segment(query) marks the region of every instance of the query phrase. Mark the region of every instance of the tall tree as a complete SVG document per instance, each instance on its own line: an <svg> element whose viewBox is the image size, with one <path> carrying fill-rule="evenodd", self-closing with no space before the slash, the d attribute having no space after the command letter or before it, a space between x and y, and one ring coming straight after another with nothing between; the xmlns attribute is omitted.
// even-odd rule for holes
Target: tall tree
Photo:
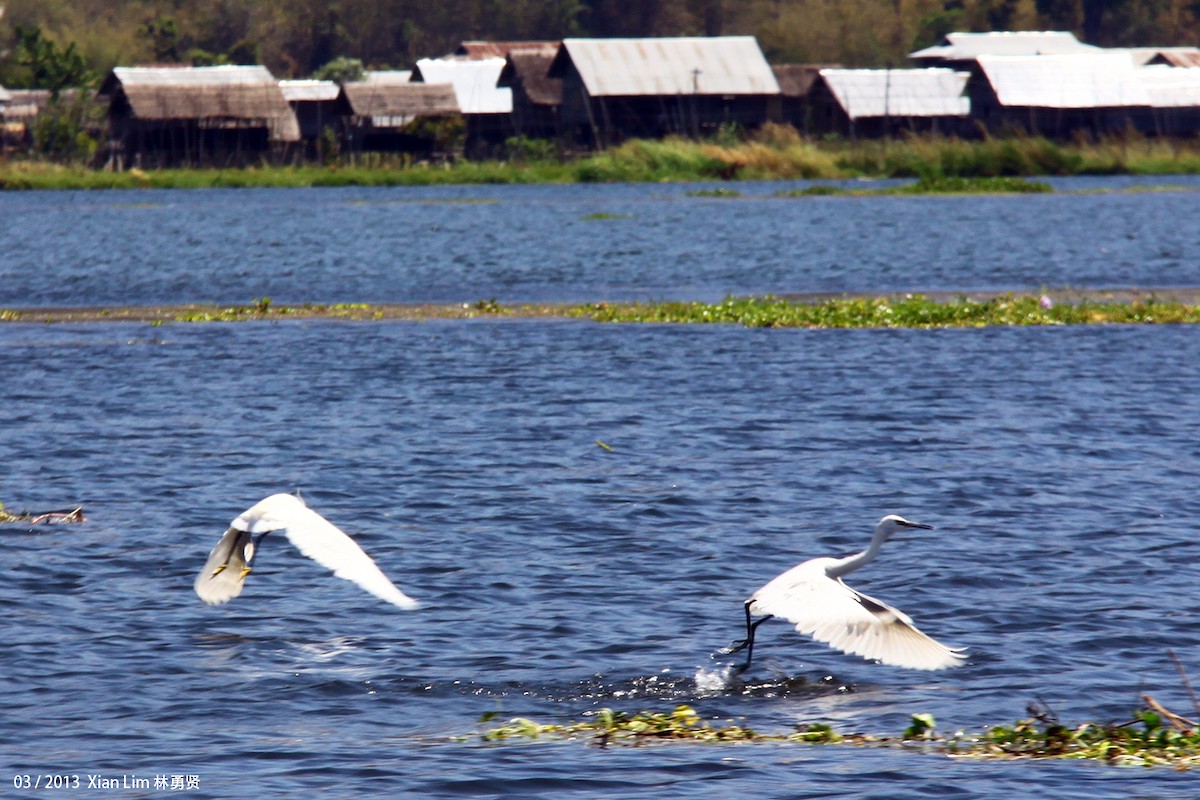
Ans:
<svg viewBox="0 0 1200 800"><path fill-rule="evenodd" d="M26 28L18 25L16 29L17 43L15 54L15 62L27 72L27 88L48 89L55 100L64 89L92 85L97 77L77 50L74 42L69 43L65 48L61 48L52 41L45 37L40 27Z"/></svg>

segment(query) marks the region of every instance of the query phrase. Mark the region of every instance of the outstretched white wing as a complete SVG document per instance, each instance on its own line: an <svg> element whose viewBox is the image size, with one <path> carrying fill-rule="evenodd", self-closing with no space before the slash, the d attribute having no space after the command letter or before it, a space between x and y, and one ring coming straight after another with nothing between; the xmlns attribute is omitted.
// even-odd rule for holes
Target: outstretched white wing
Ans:
<svg viewBox="0 0 1200 800"><path fill-rule="evenodd" d="M798 566L774 579L752 595L751 614L771 615L792 621L798 631L839 650L891 665L926 670L936 670L958 665L966 658L961 652L943 645L919 630L903 612L846 586L841 580L827 577L824 568L835 559L815 559Z"/></svg>
<svg viewBox="0 0 1200 800"><path fill-rule="evenodd" d="M240 593L245 575L234 562L241 558L241 548L234 545L240 540L232 535L239 532L243 536L281 530L300 552L329 569L337 576L353 582L377 597L407 610L418 608L419 603L405 594L391 582L370 557L347 535L319 514L306 507L301 499L289 494L276 494L265 499L235 518L230 529L218 544L196 582L196 592L207 602L215 604L225 602ZM220 565L222 556L235 549L227 568L213 574ZM230 571L237 584L234 588L226 585L231 581L221 577ZM253 557L253 544L244 561L251 561Z"/></svg>
<svg viewBox="0 0 1200 800"><path fill-rule="evenodd" d="M407 610L418 608L419 603L406 595L382 572L373 560L347 535L320 515L301 504L293 511L291 520L284 528L287 537L302 553L332 571L336 576L353 582L377 597Z"/></svg>

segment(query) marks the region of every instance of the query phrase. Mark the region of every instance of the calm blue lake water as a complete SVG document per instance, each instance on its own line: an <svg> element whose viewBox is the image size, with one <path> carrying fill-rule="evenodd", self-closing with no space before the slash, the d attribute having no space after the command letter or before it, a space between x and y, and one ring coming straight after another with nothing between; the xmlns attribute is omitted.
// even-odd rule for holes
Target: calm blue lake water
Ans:
<svg viewBox="0 0 1200 800"><path fill-rule="evenodd" d="M28 306L193 302L247 303L265 295L278 302L470 302L493 297L505 302L649 299L719 299L729 293L1021 289L1044 287L1171 287L1200 285L1200 235L1190 213L1200 177L1055 180L1058 193L1042 196L878 198L833 197L779 198L772 195L802 183L741 184L742 198L691 198L698 185L547 186L286 190L131 191L0 194L0 304ZM1165 187L1172 191L1129 191L1130 187Z"/></svg>
<svg viewBox="0 0 1200 800"><path fill-rule="evenodd" d="M602 749L579 743L482 744L482 713L564 722L600 708L667 710L679 703L771 733L822 720L842 730L897 735L915 712L932 712L946 733L1014 722L1039 700L1067 721L1127 719L1144 691L1183 712L1190 706L1167 650L1200 675L1200 546L1195 527L1200 479L1200 336L1190 326L922 331L818 331L485 320L474 322L0 325L0 499L19 511L83 503L90 521L80 526L0 526L4 549L0 786L23 774L79 774L84 788L50 796L90 796L86 776L197 776L197 789L107 793L132 797L388 796L585 798L694 796L704 798L1197 797L1197 774L1070 763L979 763L901 750L771 745ZM32 203L24 228L96 203L80 217L149 214L188 203L196 240L254 266L209 295L200 290L226 272L147 250L121 270L113 250L61 232L59 255L40 253L52 278L21 271L19 294L45 302L240 300L261 292L299 301L331 292L277 292L286 270L310 275L314 286L341 286L335 263L274 261L248 218L281 218L290 196L331 211L308 216L311 236L341 236L350 194L297 193L233 194L219 234L196 209L218 194L148 194L121 210L129 195L0 195L0 204ZM741 634L743 597L803 558L860 550L879 516L893 511L936 527L897 538L848 582L907 611L928 634L971 651L968 665L950 672L924 673L874 665L815 644L776 621L760 628L755 667L740 686L712 679L726 661L711 654ZM406 614L329 575L279 540L268 539L242 598L213 609L192 594L192 577L231 518L269 493L299 488L313 507L347 530L424 609ZM659 187L601 187L616 208L712 217L707 224L667 226L624 264L619 294L653 293L683 273L682 252L725 236L729 247L697 260L696 295L732 290L713 275L734 275L751 289L817 289L772 283L735 258L734 238L752 252L773 252L757 236L804 238L763 209L811 213L815 205L658 197ZM543 211L580 220L585 192L566 189L568 213L546 188L494 191L495 205L369 204L364 212L397 217L397 229L371 228L396 246L392 266L407 269L400 219L526 208L525 240L495 239L527 260L512 295L588 299L607 273L581 262L582 288L545 278L568 234L535 217ZM1097 203L1161 202L1147 194L1076 196L1078 215L1055 241L1010 243L1061 247L1074 264ZM916 264L928 241L894 232L841 243L882 263ZM451 299L455 252L479 252L458 241L441 253L425 244L427 299ZM410 299L378 261L348 270L364 280L353 300ZM970 219L955 241L996 240L973 203L1010 203L1007 197L947 202ZM952 288L991 281L964 257L936 264ZM1135 285L1182 284L1137 258ZM103 295L58 294L68 273ZM1198 244L1177 230L1181 271ZM479 284L454 297L509 293ZM87 263L108 263L109 278L87 276ZM143 234L165 248L165 234L150 223ZM31 254L5 255L6 275ZM1022 201L1005 208L1033 225ZM743 235L739 213L761 226Z"/></svg>

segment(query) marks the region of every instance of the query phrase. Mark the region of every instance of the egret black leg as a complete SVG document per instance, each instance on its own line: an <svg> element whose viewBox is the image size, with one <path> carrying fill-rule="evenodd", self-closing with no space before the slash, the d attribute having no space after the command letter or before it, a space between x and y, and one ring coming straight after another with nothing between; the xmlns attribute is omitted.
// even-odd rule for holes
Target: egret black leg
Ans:
<svg viewBox="0 0 1200 800"><path fill-rule="evenodd" d="M745 602L746 635L745 639L736 642L723 652L730 654L746 650L747 658L745 662L737 667L736 672L740 674L749 668L752 660L753 648L757 627L771 618L771 614L753 622L750 609L752 601Z"/></svg>

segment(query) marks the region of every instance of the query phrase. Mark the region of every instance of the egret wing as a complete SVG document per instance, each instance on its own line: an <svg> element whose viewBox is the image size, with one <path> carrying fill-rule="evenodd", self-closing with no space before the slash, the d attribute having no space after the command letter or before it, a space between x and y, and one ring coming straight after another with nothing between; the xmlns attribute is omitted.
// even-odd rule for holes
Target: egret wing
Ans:
<svg viewBox="0 0 1200 800"><path fill-rule="evenodd" d="M300 504L290 512L284 530L288 539L303 554L329 569L338 577L351 581L377 597L407 610L416 609L420 604L396 587L355 541L319 514Z"/></svg>
<svg viewBox="0 0 1200 800"><path fill-rule="evenodd" d="M908 616L897 609L848 587L839 579L829 578L825 573L824 558L801 565L773 580L753 595L751 610L754 614L768 614L786 619L793 623L798 631L842 651L887 664L917 669L935 670L957 665L966 658L959 651L945 646L920 631Z"/></svg>
<svg viewBox="0 0 1200 800"><path fill-rule="evenodd" d="M240 595L244 587L244 569L247 565L244 557L246 545L250 543L250 533L231 526L221 538L211 552L205 564L195 579L194 588L197 595L208 605L220 605Z"/></svg>

